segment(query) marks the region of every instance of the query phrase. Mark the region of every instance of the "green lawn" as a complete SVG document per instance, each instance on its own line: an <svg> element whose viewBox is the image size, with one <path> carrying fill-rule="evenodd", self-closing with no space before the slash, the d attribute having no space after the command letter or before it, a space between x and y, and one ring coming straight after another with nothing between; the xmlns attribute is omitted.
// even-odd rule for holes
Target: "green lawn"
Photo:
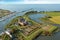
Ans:
<svg viewBox="0 0 60 40"><path fill-rule="evenodd" d="M48 31L51 33L52 33L58 28L56 26L52 26Z"/></svg>
<svg viewBox="0 0 60 40"><path fill-rule="evenodd" d="M44 14L46 14L50 16L60 16L60 12L44 12Z"/></svg>

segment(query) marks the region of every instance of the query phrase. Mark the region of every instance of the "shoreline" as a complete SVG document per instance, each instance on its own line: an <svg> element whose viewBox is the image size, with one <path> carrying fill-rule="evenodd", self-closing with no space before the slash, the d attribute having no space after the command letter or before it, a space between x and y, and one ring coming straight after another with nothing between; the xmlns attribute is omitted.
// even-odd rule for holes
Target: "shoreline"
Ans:
<svg viewBox="0 0 60 40"><path fill-rule="evenodd" d="M1 18L0 17L0 21L4 21L6 19L15 15L17 13L12 13L14 14L10 14Z"/></svg>

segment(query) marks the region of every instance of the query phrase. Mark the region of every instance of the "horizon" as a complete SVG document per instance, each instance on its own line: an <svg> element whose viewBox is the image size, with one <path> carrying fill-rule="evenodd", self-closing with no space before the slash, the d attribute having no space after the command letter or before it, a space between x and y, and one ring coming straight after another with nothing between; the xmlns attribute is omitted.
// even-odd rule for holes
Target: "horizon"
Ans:
<svg viewBox="0 0 60 40"><path fill-rule="evenodd" d="M39 11L60 11L60 4L9 4L11 5L7 4L0 4L0 9L4 9L14 11L18 11L16 12L21 11L27 10L32 8L33 9Z"/></svg>

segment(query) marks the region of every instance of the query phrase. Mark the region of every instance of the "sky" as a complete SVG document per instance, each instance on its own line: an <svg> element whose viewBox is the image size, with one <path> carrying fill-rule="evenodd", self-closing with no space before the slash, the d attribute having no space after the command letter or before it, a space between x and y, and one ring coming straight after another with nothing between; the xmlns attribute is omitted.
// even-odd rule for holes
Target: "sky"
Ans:
<svg viewBox="0 0 60 40"><path fill-rule="evenodd" d="M25 1L23 0L0 0L1 1L9 2L18 1Z"/></svg>
<svg viewBox="0 0 60 40"><path fill-rule="evenodd" d="M12 4L10 3L14 4L12 3L21 4L60 4L60 0L0 0L0 3L5 3L5 4L9 3Z"/></svg>

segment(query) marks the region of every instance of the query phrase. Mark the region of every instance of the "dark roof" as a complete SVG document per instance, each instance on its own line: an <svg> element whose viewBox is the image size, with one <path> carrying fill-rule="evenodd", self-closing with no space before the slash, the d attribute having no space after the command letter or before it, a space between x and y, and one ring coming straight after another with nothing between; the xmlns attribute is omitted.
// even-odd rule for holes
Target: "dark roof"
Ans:
<svg viewBox="0 0 60 40"><path fill-rule="evenodd" d="M25 19L24 18L20 18L20 22L25 22Z"/></svg>

